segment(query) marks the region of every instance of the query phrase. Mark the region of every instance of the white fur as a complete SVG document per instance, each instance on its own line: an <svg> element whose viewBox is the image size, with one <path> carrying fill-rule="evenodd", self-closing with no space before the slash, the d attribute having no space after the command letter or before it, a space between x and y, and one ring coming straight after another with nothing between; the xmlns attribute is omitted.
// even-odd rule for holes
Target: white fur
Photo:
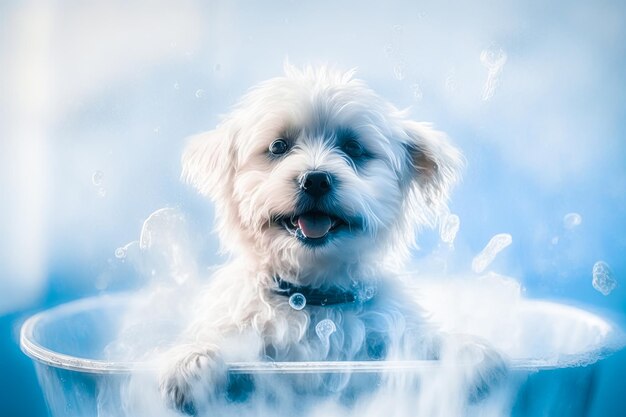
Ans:
<svg viewBox="0 0 626 417"><path fill-rule="evenodd" d="M450 189L458 178L463 158L441 133L424 124L408 120L406 114L378 96L361 81L353 78L353 71L345 73L325 68L299 70L287 65L285 76L271 79L250 90L216 129L193 138L183 154L183 178L216 203L216 226L224 249L234 260L216 271L196 305L196 319L188 327L183 345L169 355L161 377L162 392L169 404L181 408L187 403L199 401L204 391L218 390L225 371L224 360L258 360L267 354L276 360L368 360L368 336L385 336L388 359L415 359L439 356L438 334L426 321L414 298L408 297L396 272L408 255L420 226L435 226L439 214L445 211ZM294 212L299 192L298 179L308 170L326 170L339 181L332 203L332 208L362 220L362 226L340 234L324 246L308 247L271 220L276 216ZM376 287L376 296L368 302L321 307L310 306L298 312L290 307L287 298L270 292L275 275L300 286L350 288L354 284ZM350 129L372 156L358 166L333 142L341 129ZM267 157L270 143L289 132L295 146L282 158ZM315 334L315 324L328 317L338 326L326 345ZM246 340L246 349L230 349L239 340Z"/></svg>

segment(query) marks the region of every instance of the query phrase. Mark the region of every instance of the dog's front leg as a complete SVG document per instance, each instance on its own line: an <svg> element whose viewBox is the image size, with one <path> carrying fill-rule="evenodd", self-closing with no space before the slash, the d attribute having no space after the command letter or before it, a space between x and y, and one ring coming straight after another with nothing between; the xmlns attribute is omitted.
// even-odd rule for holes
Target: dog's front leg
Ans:
<svg viewBox="0 0 626 417"><path fill-rule="evenodd" d="M169 351L159 377L161 393L168 407L173 408L188 414L195 414L206 404L213 400L220 392L224 392L227 382L227 369L217 346L204 344L188 344L179 346Z"/></svg>

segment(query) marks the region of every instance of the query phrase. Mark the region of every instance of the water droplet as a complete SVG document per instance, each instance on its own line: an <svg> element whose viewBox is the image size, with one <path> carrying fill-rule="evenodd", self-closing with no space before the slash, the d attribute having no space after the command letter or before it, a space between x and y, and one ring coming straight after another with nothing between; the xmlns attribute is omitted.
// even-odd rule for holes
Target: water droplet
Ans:
<svg viewBox="0 0 626 417"><path fill-rule="evenodd" d="M98 170L96 170L92 175L92 184L96 186L98 186L102 184L104 178L104 174L102 171Z"/></svg>
<svg viewBox="0 0 626 417"><path fill-rule="evenodd" d="M107 193L105 188L101 187L97 190L98 197L102 198L106 197Z"/></svg>
<svg viewBox="0 0 626 417"><path fill-rule="evenodd" d="M219 72L221 69L221 64L217 63L219 64L215 64L213 69L214 69L215 72Z"/></svg>
<svg viewBox="0 0 626 417"><path fill-rule="evenodd" d="M154 133L158 135L160 132L160 127L155 127L153 130Z"/></svg>
<svg viewBox="0 0 626 417"><path fill-rule="evenodd" d="M289 305L295 310L302 310L306 305L306 299L304 295L300 293L293 293L289 298Z"/></svg>
<svg viewBox="0 0 626 417"><path fill-rule="evenodd" d="M400 81L404 79L405 77L405 68L404 64L400 63L396 65L395 65L393 69L395 78Z"/></svg>
<svg viewBox="0 0 626 417"><path fill-rule="evenodd" d="M582 223L582 217L580 214L576 213L569 213L564 216L563 221L563 225L565 229L569 229L569 230L573 229L578 226Z"/></svg>
<svg viewBox="0 0 626 417"><path fill-rule="evenodd" d="M512 243L512 237L510 234L502 233L503 234L498 234L492 237L486 246L472 261L472 270L476 273L482 273L493 261L498 253Z"/></svg>
<svg viewBox="0 0 626 417"><path fill-rule="evenodd" d="M419 84L417 83L413 83L415 84L412 84L410 88L411 88L412 95L415 101L421 101L423 97L423 93Z"/></svg>
<svg viewBox="0 0 626 417"><path fill-rule="evenodd" d="M396 26L395 24L393 28L396 33L402 34L404 30L403 26L398 24Z"/></svg>
<svg viewBox="0 0 626 417"><path fill-rule="evenodd" d="M180 86L178 82L175 82L173 86L175 88L173 89L179 90L180 88Z"/></svg>
<svg viewBox="0 0 626 417"><path fill-rule="evenodd" d="M394 51L393 45L391 44L386 44L384 47L384 51L386 55L391 56Z"/></svg>
<svg viewBox="0 0 626 417"><path fill-rule="evenodd" d="M202 89L197 89L195 93L196 98L203 98L205 95L205 91Z"/></svg>
<svg viewBox="0 0 626 417"><path fill-rule="evenodd" d="M440 237L443 242L449 244L453 244L457 234L460 227L460 220L458 216L454 214L448 214L443 220L440 230Z"/></svg>
<svg viewBox="0 0 626 417"><path fill-rule="evenodd" d="M606 296L610 294L617 286L617 282L608 264L603 261L599 261L594 264L592 271L593 275L592 284L595 289L601 293Z"/></svg>
<svg viewBox="0 0 626 417"><path fill-rule="evenodd" d="M558 236L554 236L551 240L551 244L553 245L557 245L559 242L559 238Z"/></svg>
<svg viewBox="0 0 626 417"><path fill-rule="evenodd" d="M325 346L329 346L329 339L332 334L337 330L335 324L332 320L328 319L324 319L317 323L315 329L316 333L319 338Z"/></svg>

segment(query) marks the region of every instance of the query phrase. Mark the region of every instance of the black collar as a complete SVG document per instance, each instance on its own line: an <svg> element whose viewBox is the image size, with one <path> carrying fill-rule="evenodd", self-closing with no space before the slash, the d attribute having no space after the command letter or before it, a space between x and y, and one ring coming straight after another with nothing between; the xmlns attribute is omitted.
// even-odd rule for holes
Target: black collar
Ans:
<svg viewBox="0 0 626 417"><path fill-rule="evenodd" d="M337 288L325 290L317 289L304 286L299 286L283 280L279 277L275 275L274 280L277 286L270 290L275 294L291 298L295 294L300 294L304 297L306 301L304 305L325 306L343 304L348 304L356 302L359 298L355 291L344 291Z"/></svg>

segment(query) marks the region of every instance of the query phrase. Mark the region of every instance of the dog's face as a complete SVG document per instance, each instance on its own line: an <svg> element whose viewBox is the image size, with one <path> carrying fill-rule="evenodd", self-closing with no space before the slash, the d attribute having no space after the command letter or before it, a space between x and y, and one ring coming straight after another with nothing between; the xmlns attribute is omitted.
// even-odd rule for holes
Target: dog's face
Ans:
<svg viewBox="0 0 626 417"><path fill-rule="evenodd" d="M218 225L222 242L228 250L244 250L248 256L255 256L274 272L287 270L300 275L307 271L381 260L390 256L401 258L407 253L418 226L435 223L438 212L445 207L450 185L456 178L462 160L457 150L448 144L443 135L425 125L406 120L405 114L380 98L360 81L352 79L352 73L339 73L324 69L299 71L288 67L286 76L267 81L250 91L217 129L194 138L183 155L183 176L216 202Z"/></svg>

